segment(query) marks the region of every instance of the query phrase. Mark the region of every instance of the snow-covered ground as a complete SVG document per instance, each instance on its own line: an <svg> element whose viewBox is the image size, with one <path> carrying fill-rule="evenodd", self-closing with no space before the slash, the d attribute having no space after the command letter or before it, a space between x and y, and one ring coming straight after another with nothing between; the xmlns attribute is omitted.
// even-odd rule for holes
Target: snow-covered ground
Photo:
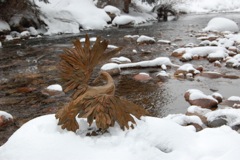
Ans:
<svg viewBox="0 0 240 160"><path fill-rule="evenodd" d="M149 117L142 117L142 120L137 120L137 126L132 130L122 131L117 125L114 127L109 129L109 133L94 137L89 137L85 136L87 131L86 121L82 119L78 119L81 129L77 134L70 132L61 130L59 126L57 126L57 121L53 115L47 115L32 120L24 125L16 132L14 134L5 145L0 148L0 160L56 160L54 159L63 160L69 159L74 160L124 160L176 160L174 159L183 160L235 160L239 158L240 135L229 127L225 126L213 129L209 128L196 133L192 126L182 127L168 118L165 119ZM192 117L191 121L197 121L197 118Z"/></svg>
<svg viewBox="0 0 240 160"><path fill-rule="evenodd" d="M37 5L38 5L45 16L41 17L48 26L48 31L44 34L70 33L80 33L79 28L88 29L103 29L112 26L107 23L112 20L106 12L110 12L118 15L113 19L112 24L117 26L126 24L131 23L134 25L140 24L152 20L156 20L156 14L152 13L151 10L153 6L146 3L141 2L141 0L133 0L132 3L139 9L130 9L130 13L128 14L123 13L121 9L118 9L112 6L107 6L104 8L97 8L92 0L54 0L49 0L51 4L44 4L46 3L36 1ZM178 11L189 13L195 13L226 12L240 12L240 1L236 0L187 0L179 3L176 7Z"/></svg>

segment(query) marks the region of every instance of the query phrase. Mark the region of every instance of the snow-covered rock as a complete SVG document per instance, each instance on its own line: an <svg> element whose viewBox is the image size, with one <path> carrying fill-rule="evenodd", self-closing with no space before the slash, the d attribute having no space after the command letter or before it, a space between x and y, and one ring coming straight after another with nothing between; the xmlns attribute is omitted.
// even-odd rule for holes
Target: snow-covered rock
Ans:
<svg viewBox="0 0 240 160"><path fill-rule="evenodd" d="M31 36L37 36L38 35L38 31L33 27L29 27L28 29L30 33Z"/></svg>
<svg viewBox="0 0 240 160"><path fill-rule="evenodd" d="M29 38L31 34L30 33L29 31L24 31L20 33L20 37L23 38Z"/></svg>
<svg viewBox="0 0 240 160"><path fill-rule="evenodd" d="M121 12L119 9L113 6L109 5L108 5L103 8L105 11L106 12L110 12L108 13L115 14L116 16L120 16Z"/></svg>
<svg viewBox="0 0 240 160"><path fill-rule="evenodd" d="M222 17L218 17L211 19L208 23L207 27L202 30L205 31L217 31L221 32L225 31L238 32L239 30L239 28L237 24L233 21L229 19Z"/></svg>
<svg viewBox="0 0 240 160"><path fill-rule="evenodd" d="M156 40L152 37L147 36L143 35L142 35L137 39L137 43L144 43L151 44L156 42Z"/></svg>
<svg viewBox="0 0 240 160"><path fill-rule="evenodd" d="M177 49L172 52L172 56L179 57L181 57L181 60L184 61L188 61L193 59L197 59L199 57L207 57L209 61L213 62L217 60L222 60L228 56L228 51L223 47L209 46L205 46L203 47L185 48L181 48Z"/></svg>
<svg viewBox="0 0 240 160"><path fill-rule="evenodd" d="M186 76L189 72L190 73L194 75L201 73L200 72L200 71L194 68L192 64L184 64L178 68L175 72L174 75L176 76L180 74L182 74Z"/></svg>
<svg viewBox="0 0 240 160"><path fill-rule="evenodd" d="M190 90L186 91L184 96L185 100L191 105L194 105L199 106L203 108L212 109L216 108L218 104L218 101L210 95L205 95L202 91L195 89L188 89Z"/></svg>
<svg viewBox="0 0 240 160"><path fill-rule="evenodd" d="M123 64L119 64L119 67L122 68L127 68L142 67L159 67L157 66L162 67L164 64L164 66L175 67L180 67L177 65L172 63L170 59L167 57L159 57L152 60L144 61L143 61L131 63Z"/></svg>
<svg viewBox="0 0 240 160"><path fill-rule="evenodd" d="M13 116L10 114L4 111L1 111L0 109L0 128L4 127L12 123L13 123Z"/></svg>
<svg viewBox="0 0 240 160"><path fill-rule="evenodd" d="M54 84L49 86L46 88L49 90L59 91L63 91L62 86L58 84Z"/></svg>
<svg viewBox="0 0 240 160"><path fill-rule="evenodd" d="M240 69L240 54L239 54L235 55L235 56L231 58L226 61L226 65L227 67L231 67L235 68Z"/></svg>
<svg viewBox="0 0 240 160"><path fill-rule="evenodd" d="M108 64L104 64L101 68L102 71L106 71L107 72L111 75L116 75L120 74L121 70L118 64L116 63L106 63Z"/></svg>
<svg viewBox="0 0 240 160"><path fill-rule="evenodd" d="M0 32L3 32L10 31L10 27L8 23L0 19Z"/></svg>
<svg viewBox="0 0 240 160"><path fill-rule="evenodd" d="M128 15L120 15L122 16L117 16L113 19L112 24L115 25L119 26L123 25L132 24L130 23L134 24L135 21L133 17Z"/></svg>

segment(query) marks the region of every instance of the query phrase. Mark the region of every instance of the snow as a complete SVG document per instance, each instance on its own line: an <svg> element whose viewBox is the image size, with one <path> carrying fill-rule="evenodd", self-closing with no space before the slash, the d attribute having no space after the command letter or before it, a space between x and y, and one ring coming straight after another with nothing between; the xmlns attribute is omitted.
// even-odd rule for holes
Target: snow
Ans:
<svg viewBox="0 0 240 160"><path fill-rule="evenodd" d="M131 63L131 60L129 58L121 56L122 57L115 57L111 58L111 61L117 63Z"/></svg>
<svg viewBox="0 0 240 160"><path fill-rule="evenodd" d="M191 123L195 123L201 126L204 126L203 122L201 120L198 116L189 116L182 114L171 114L166 117L164 118L166 119L170 119L172 121L176 122L177 124L185 126L186 125Z"/></svg>
<svg viewBox="0 0 240 160"><path fill-rule="evenodd" d="M169 66L177 67L178 65L173 64L169 58L167 57L160 57L156 58L152 60L143 61L131 63L123 64L119 64L119 67L122 68L140 67L155 67L159 66L161 67L162 65Z"/></svg>
<svg viewBox="0 0 240 160"><path fill-rule="evenodd" d="M106 63L108 64L104 64L101 68L101 70L106 70L104 71L109 70L116 69L120 69L119 65L116 63Z"/></svg>
<svg viewBox="0 0 240 160"><path fill-rule="evenodd" d="M107 13L102 9L97 8L94 4L92 0L49 0L50 3L46 4L42 2L36 1L35 3L38 5L45 16L41 17L44 22L48 25L48 30L46 34L68 33L79 33L79 28L81 27L84 29L102 29L107 26L107 22L111 20Z"/></svg>
<svg viewBox="0 0 240 160"><path fill-rule="evenodd" d="M10 114L4 111L1 111L0 109L0 118L2 116L6 119L13 119L13 116Z"/></svg>
<svg viewBox="0 0 240 160"><path fill-rule="evenodd" d="M169 77L170 75L165 71L160 71L156 76Z"/></svg>
<svg viewBox="0 0 240 160"><path fill-rule="evenodd" d="M135 21L133 17L129 15L120 15L122 16L117 16L113 19L112 24L115 25L119 26L120 25L126 25L130 23L135 23Z"/></svg>
<svg viewBox="0 0 240 160"><path fill-rule="evenodd" d="M188 107L187 111L190 113L195 113L200 115L204 115L212 111L210 109L202 108L198 106L193 105L189 107Z"/></svg>
<svg viewBox="0 0 240 160"><path fill-rule="evenodd" d="M210 112L205 115L206 116L208 121L212 121L218 117L226 117L226 119L228 123L229 126L234 126L232 125L240 124L240 110L238 109L229 108L225 109L219 109L215 111Z"/></svg>
<svg viewBox="0 0 240 160"><path fill-rule="evenodd" d="M239 12L240 10L240 1L236 0L210 0L212 1L206 0L185 0L184 3L178 3L178 5L176 7L177 10L182 11L188 13L192 12L195 13L203 13L228 12Z"/></svg>
<svg viewBox="0 0 240 160"><path fill-rule="evenodd" d="M188 64L184 64L177 69L177 70L189 72L193 72L195 74L199 74L200 72L200 71L195 69L192 64L186 63Z"/></svg>
<svg viewBox="0 0 240 160"><path fill-rule="evenodd" d="M214 58L226 58L228 56L228 52L224 47L210 46L202 46L204 47L187 48L180 48L173 51L173 53L180 53L178 54L185 53L181 56L186 60L190 60L195 56L203 57Z"/></svg>
<svg viewBox="0 0 240 160"><path fill-rule="evenodd" d="M0 32L3 31L10 31L10 27L8 23L0 19Z"/></svg>
<svg viewBox="0 0 240 160"><path fill-rule="evenodd" d="M171 41L167 40L158 40L157 42L164 44L171 44Z"/></svg>
<svg viewBox="0 0 240 160"><path fill-rule="evenodd" d="M189 98L189 100L204 99L210 99L217 102L217 100L210 95L205 95L202 91L195 89L190 89L186 91L190 93Z"/></svg>
<svg viewBox="0 0 240 160"><path fill-rule="evenodd" d="M117 8L113 6L109 5L108 5L104 7L104 11L107 12L112 13L110 14L114 14L118 16L121 14L121 11Z"/></svg>
<svg viewBox="0 0 240 160"><path fill-rule="evenodd" d="M207 27L202 30L205 31L217 31L221 32L225 31L238 32L239 30L239 28L237 24L233 21L229 19L222 17L216 17L212 19L208 22L208 23Z"/></svg>
<svg viewBox="0 0 240 160"><path fill-rule="evenodd" d="M238 96L232 96L227 99L230 101L240 101L240 97Z"/></svg>
<svg viewBox="0 0 240 160"><path fill-rule="evenodd" d="M28 29L30 33L31 36L37 36L38 35L38 31L33 27L29 27Z"/></svg>
<svg viewBox="0 0 240 160"><path fill-rule="evenodd" d="M233 57L227 60L226 63L231 63L233 67L239 67L240 65L240 54L238 54Z"/></svg>
<svg viewBox="0 0 240 160"><path fill-rule="evenodd" d="M48 90L61 91L63 90L61 85L57 84L54 84L47 87Z"/></svg>
<svg viewBox="0 0 240 160"><path fill-rule="evenodd" d="M76 133L61 130L57 123L54 115L46 115L33 119L25 124L11 136L7 143L0 147L0 159L15 160L40 160L44 159L49 160L55 159L62 160L68 159L75 160L92 160L96 159L101 160L123 160L121 159L130 160L138 159L151 160L158 160L162 159L167 160L175 160L177 156L177 160L196 159L201 159L236 160L239 154L240 140L240 135L229 127L225 126L213 129L209 128L198 132L191 130L187 127L183 127L167 119L148 117L142 117L142 120L137 120L137 125L134 129L123 131L116 125L108 130L110 131L103 135L92 137L85 136L87 129L86 121L83 119L77 119L81 126L81 130ZM190 117L194 121L198 121L196 117Z"/></svg>
<svg viewBox="0 0 240 160"><path fill-rule="evenodd" d="M147 36L143 35L141 35L137 40L138 43L144 42L148 42L148 41L152 42L156 42L154 38L152 37Z"/></svg>

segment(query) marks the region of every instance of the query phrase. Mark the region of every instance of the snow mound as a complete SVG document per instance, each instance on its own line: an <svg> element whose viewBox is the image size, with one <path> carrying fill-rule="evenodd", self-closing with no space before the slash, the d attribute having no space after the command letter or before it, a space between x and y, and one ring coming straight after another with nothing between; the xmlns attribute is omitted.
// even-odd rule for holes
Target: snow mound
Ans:
<svg viewBox="0 0 240 160"><path fill-rule="evenodd" d="M0 19L0 32L5 31L10 31L10 27L8 23Z"/></svg>
<svg viewBox="0 0 240 160"><path fill-rule="evenodd" d="M117 16L113 19L112 24L115 25L119 26L120 25L126 25L132 23L136 22L135 21L133 17L128 15L120 15L122 16Z"/></svg>
<svg viewBox="0 0 240 160"><path fill-rule="evenodd" d="M48 25L48 30L46 34L69 33L79 33L79 28L88 29L102 29L106 27L107 26L107 22L111 21L111 19L104 10L105 9L100 9L95 6L92 0L70 0L66 1L58 0L49 0L50 3L46 4L43 2L36 1L35 3L40 7L40 9L44 16L41 17L44 22Z"/></svg>
<svg viewBox="0 0 240 160"><path fill-rule="evenodd" d="M223 59L227 57L228 56L228 52L224 47L210 46L202 46L204 47L187 48L180 48L173 51L172 56L181 56L184 60L188 61L193 59L195 57L207 57L209 59Z"/></svg>
<svg viewBox="0 0 240 160"><path fill-rule="evenodd" d="M218 17L211 19L208 23L207 27L202 30L205 31L217 31L221 32L225 31L238 32L239 30L239 28L237 24L233 21L229 19L221 17Z"/></svg>
<svg viewBox="0 0 240 160"><path fill-rule="evenodd" d="M46 88L49 90L59 91L63 91L62 86L58 84L54 84L49 86Z"/></svg>
<svg viewBox="0 0 240 160"><path fill-rule="evenodd" d="M108 5L104 7L105 12L110 12L108 13L114 14L118 16L121 14L121 11L117 8L113 6L109 5Z"/></svg>
<svg viewBox="0 0 240 160"><path fill-rule="evenodd" d="M143 117L142 120L136 120L137 126L132 130L121 131L119 127L113 127L109 129L109 132L103 135L94 137L89 137L85 136L87 130L86 121L83 119L77 119L81 126L82 131L79 131L77 134L60 129L57 125L57 121L53 115L46 115L34 119L25 124L11 136L7 143L0 147L0 159L17 160L23 159L26 160L40 160L44 159L49 160L55 160L53 159L64 160L68 159L75 160L113 160L134 160L138 159L151 160L173 160L177 158L179 160L194 159L202 159L235 160L239 155L240 139L240 135L238 134L227 126L223 126L218 128L212 129L211 128L198 132L193 131L179 125L169 120L150 117Z"/></svg>

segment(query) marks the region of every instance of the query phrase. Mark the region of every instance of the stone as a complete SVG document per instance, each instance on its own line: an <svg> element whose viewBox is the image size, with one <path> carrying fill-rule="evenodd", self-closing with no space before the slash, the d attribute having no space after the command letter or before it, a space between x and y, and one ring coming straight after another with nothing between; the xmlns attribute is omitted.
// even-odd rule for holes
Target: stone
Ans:
<svg viewBox="0 0 240 160"><path fill-rule="evenodd" d="M7 126L13 123L14 121L12 115L9 114L9 113L2 111L0 111L0 128L2 128Z"/></svg>
<svg viewBox="0 0 240 160"><path fill-rule="evenodd" d="M65 95L63 91L52 90L50 89L45 88L40 92L44 95L50 97L59 97Z"/></svg>
<svg viewBox="0 0 240 160"><path fill-rule="evenodd" d="M108 63L106 64L101 67L102 72L103 71L104 71L108 72L111 76L119 75L121 72L121 70L118 64L114 63Z"/></svg>
<svg viewBox="0 0 240 160"><path fill-rule="evenodd" d="M146 73L140 73L136 75L133 77L133 78L138 81L148 81L153 78L151 77L150 76L150 75Z"/></svg>
<svg viewBox="0 0 240 160"><path fill-rule="evenodd" d="M218 116L220 117L216 117L213 121L209 121L207 122L207 126L213 128L219 127L225 125L227 125L228 121L227 122L227 117L225 116Z"/></svg>
<svg viewBox="0 0 240 160"><path fill-rule="evenodd" d="M184 95L185 100L191 105L200 106L200 107L209 109L214 110L218 107L218 101L211 96L206 95L202 92L200 90L192 89L190 90L188 90Z"/></svg>

